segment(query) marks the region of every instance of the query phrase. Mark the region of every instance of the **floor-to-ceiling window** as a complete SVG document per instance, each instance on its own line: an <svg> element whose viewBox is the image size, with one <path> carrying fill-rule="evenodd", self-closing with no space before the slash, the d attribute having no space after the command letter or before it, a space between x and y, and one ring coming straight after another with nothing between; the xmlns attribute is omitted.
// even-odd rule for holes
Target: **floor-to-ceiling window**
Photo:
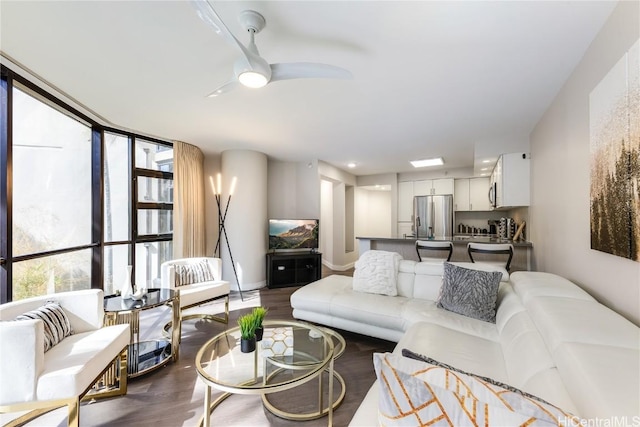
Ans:
<svg viewBox="0 0 640 427"><path fill-rule="evenodd" d="M173 175L172 144L165 142L102 126L16 75L6 67L2 67L0 107L0 255L0 301L4 302L32 296L77 289L103 288L108 295L117 291L129 273L127 266L132 266L135 286L158 287L160 273L160 263L171 258L172 246Z"/></svg>

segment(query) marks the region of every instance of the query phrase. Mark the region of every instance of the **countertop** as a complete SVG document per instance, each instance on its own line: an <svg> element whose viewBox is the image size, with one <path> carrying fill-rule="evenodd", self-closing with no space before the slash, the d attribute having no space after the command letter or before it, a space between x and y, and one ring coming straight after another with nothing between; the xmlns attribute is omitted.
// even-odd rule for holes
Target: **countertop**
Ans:
<svg viewBox="0 0 640 427"><path fill-rule="evenodd" d="M532 243L528 241L524 241L520 240L515 242L511 240L502 239L495 237L480 235L470 236L472 235L455 235L451 241L456 245L465 245L469 242L486 243L493 243L497 244L502 243L509 243L514 245L514 247L533 247ZM359 236L355 239L384 241L398 243L405 242L413 244L416 240L416 238L411 236L403 237L371 237ZM438 241L440 239L434 239L434 241Z"/></svg>

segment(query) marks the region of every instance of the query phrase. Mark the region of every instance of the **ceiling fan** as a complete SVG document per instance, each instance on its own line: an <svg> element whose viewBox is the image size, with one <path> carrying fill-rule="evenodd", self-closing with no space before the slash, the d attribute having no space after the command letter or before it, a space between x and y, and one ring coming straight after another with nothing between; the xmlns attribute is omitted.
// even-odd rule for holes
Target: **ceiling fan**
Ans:
<svg viewBox="0 0 640 427"><path fill-rule="evenodd" d="M252 88L260 88L271 82L291 79L308 78L353 79L352 73L343 68L327 64L302 62L291 63L269 64L259 53L254 38L266 25L266 19L259 13L252 10L246 10L240 13L239 20L248 33L250 38L249 43L245 46L232 34L207 0L190 0L200 18L214 28L215 32L225 38L225 40L240 50L243 55L234 62L234 77L207 96L214 97L227 92L241 85Z"/></svg>

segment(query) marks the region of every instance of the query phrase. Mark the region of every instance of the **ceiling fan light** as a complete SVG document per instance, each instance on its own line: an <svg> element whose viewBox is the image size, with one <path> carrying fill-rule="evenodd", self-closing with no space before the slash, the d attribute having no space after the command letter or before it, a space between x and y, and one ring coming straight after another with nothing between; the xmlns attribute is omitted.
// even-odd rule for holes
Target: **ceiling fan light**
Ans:
<svg viewBox="0 0 640 427"><path fill-rule="evenodd" d="M268 79L263 75L257 72L253 71L246 71L239 74L238 79L242 85L252 88L260 88L264 86L268 83Z"/></svg>

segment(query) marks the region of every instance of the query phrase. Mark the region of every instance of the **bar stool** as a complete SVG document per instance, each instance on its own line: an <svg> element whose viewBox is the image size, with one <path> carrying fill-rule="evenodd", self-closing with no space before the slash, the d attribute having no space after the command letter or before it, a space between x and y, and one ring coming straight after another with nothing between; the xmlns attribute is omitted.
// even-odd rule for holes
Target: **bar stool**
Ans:
<svg viewBox="0 0 640 427"><path fill-rule="evenodd" d="M416 240L415 245L419 261L444 262L445 260L444 255L446 254L441 254L440 257L425 257L423 258L420 251L423 250L433 252L448 252L448 257L447 255L446 261L450 261L453 251L453 243L449 241Z"/></svg>
<svg viewBox="0 0 640 427"><path fill-rule="evenodd" d="M510 270L510 266L513 256L513 244L494 244L469 242L467 246L469 257L472 263L476 262L471 253L495 254L502 255L509 255L505 265L505 263L501 261L480 261L483 263L497 265L504 268L508 271Z"/></svg>

